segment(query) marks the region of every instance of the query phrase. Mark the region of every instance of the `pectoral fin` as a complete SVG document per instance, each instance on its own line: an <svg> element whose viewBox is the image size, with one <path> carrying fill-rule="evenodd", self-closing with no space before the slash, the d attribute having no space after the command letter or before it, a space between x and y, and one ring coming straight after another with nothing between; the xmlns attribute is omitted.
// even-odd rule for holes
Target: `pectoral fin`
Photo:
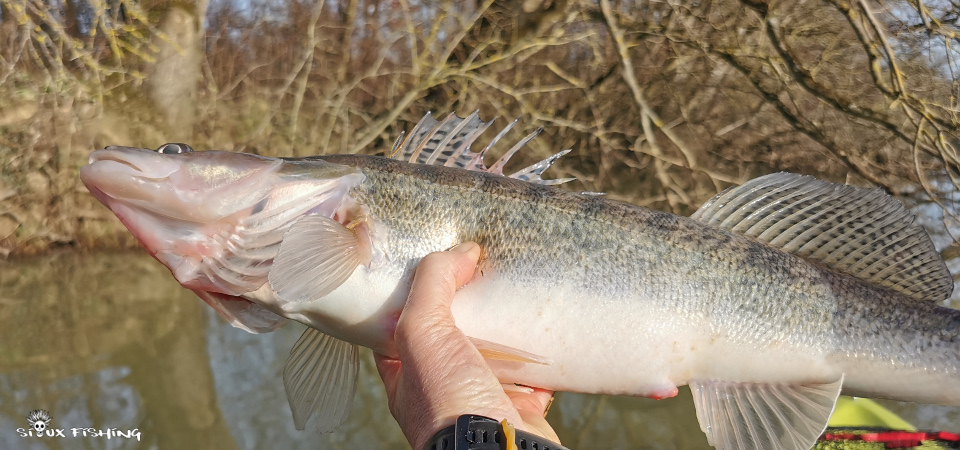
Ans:
<svg viewBox="0 0 960 450"><path fill-rule="evenodd" d="M316 215L308 215L296 222L284 236L268 277L272 287L281 299L293 302L308 302L325 296L341 285L369 255L369 250L365 248L361 240L354 231L329 218Z"/></svg>
<svg viewBox="0 0 960 450"><path fill-rule="evenodd" d="M307 329L292 349L290 355L285 364L283 375L284 385L296 428L300 430L305 429L308 420L312 418L317 430L323 432L333 431L345 421L350 412L357 384L359 359L357 346L326 335L312 328Z"/></svg>
<svg viewBox="0 0 960 450"><path fill-rule="evenodd" d="M788 449L807 450L811 448L825 428L838 398L843 380L842 376L832 383L799 385L727 382L711 380L689 382L701 428L707 436L709 443L719 450L748 449Z"/></svg>
<svg viewBox="0 0 960 450"><path fill-rule="evenodd" d="M478 350L484 358L497 360L548 365L552 363L550 359L542 356L527 352L518 349L477 338L469 337L470 340Z"/></svg>

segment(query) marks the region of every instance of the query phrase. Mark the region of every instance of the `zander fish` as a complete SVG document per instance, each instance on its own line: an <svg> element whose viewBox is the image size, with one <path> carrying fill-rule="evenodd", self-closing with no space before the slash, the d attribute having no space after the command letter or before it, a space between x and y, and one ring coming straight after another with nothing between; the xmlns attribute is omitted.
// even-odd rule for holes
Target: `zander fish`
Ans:
<svg viewBox="0 0 960 450"><path fill-rule="evenodd" d="M485 250L473 281L458 293L452 309L458 326L470 337L503 382L577 392L672 398L681 384L691 386L700 425L715 448L809 449L823 431L841 389L846 394L960 406L960 312L936 305L950 295L954 282L930 240L902 205L881 191L851 187L787 173L764 176L724 191L688 218L583 193L568 192L550 186L567 180L542 180L540 175L565 151L507 177L501 174L505 161L537 134L528 135L489 168L470 146L489 125L475 113L464 120L452 114L441 122L428 114L407 137L398 138L390 157L339 155L287 159L217 151L196 152L183 144L167 144L156 151L115 146L94 152L80 174L89 191L114 212L147 251L233 325L255 333L271 331L291 319L309 326L285 363L284 381L296 425L302 430L309 418L320 430L332 430L347 416L356 387L359 345L396 357L393 334L417 262L426 255L471 240Z"/></svg>

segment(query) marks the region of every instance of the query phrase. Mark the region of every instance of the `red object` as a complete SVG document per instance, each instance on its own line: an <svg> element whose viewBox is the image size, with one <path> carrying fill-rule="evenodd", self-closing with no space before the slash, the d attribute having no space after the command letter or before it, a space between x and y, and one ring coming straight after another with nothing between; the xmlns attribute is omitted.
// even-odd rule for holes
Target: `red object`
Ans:
<svg viewBox="0 0 960 450"><path fill-rule="evenodd" d="M870 432L861 434L845 433L826 433L819 439L832 441L855 440L861 440L867 442L873 442L884 443L886 448L907 448L919 446L922 441L929 441L934 440L952 442L960 442L960 434L947 432L926 432L920 431L916 432L906 431L885 431L881 432Z"/></svg>

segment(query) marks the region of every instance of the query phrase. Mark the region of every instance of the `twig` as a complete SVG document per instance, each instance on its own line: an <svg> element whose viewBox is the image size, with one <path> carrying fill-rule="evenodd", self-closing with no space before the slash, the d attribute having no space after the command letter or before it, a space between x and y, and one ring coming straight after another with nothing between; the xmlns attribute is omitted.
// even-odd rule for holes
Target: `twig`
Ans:
<svg viewBox="0 0 960 450"><path fill-rule="evenodd" d="M686 161L685 167L693 169L697 166L696 158L693 153L679 137L671 131L663 129L664 124L662 120L651 107L638 83L633 70L633 64L631 60L623 37L624 33L617 25L612 13L609 0L601 0L601 9L605 18L605 22L617 47L623 70L623 78L630 89L636 103L641 108L641 113L649 117L658 128L669 138L685 157Z"/></svg>

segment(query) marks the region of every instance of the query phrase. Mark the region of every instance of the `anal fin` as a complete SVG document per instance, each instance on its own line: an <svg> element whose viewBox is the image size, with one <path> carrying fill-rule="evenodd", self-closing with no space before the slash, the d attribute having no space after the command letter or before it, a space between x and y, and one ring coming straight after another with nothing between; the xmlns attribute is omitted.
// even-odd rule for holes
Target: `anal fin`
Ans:
<svg viewBox="0 0 960 450"><path fill-rule="evenodd" d="M711 445L719 450L748 449L788 449L807 450L811 448L826 427L839 395L843 380L843 376L831 383L797 385L761 383L743 383L712 380L695 380L690 382L699 422Z"/></svg>
<svg viewBox="0 0 960 450"><path fill-rule="evenodd" d="M332 337L312 328L308 328L293 347L284 367L283 377L284 385L296 428L301 431L312 417L316 429L321 432L332 432L345 421L352 407L353 398L356 390L359 364L358 346Z"/></svg>
<svg viewBox="0 0 960 450"><path fill-rule="evenodd" d="M484 358L495 360L549 365L553 362L548 358L518 349L478 338L468 337Z"/></svg>

